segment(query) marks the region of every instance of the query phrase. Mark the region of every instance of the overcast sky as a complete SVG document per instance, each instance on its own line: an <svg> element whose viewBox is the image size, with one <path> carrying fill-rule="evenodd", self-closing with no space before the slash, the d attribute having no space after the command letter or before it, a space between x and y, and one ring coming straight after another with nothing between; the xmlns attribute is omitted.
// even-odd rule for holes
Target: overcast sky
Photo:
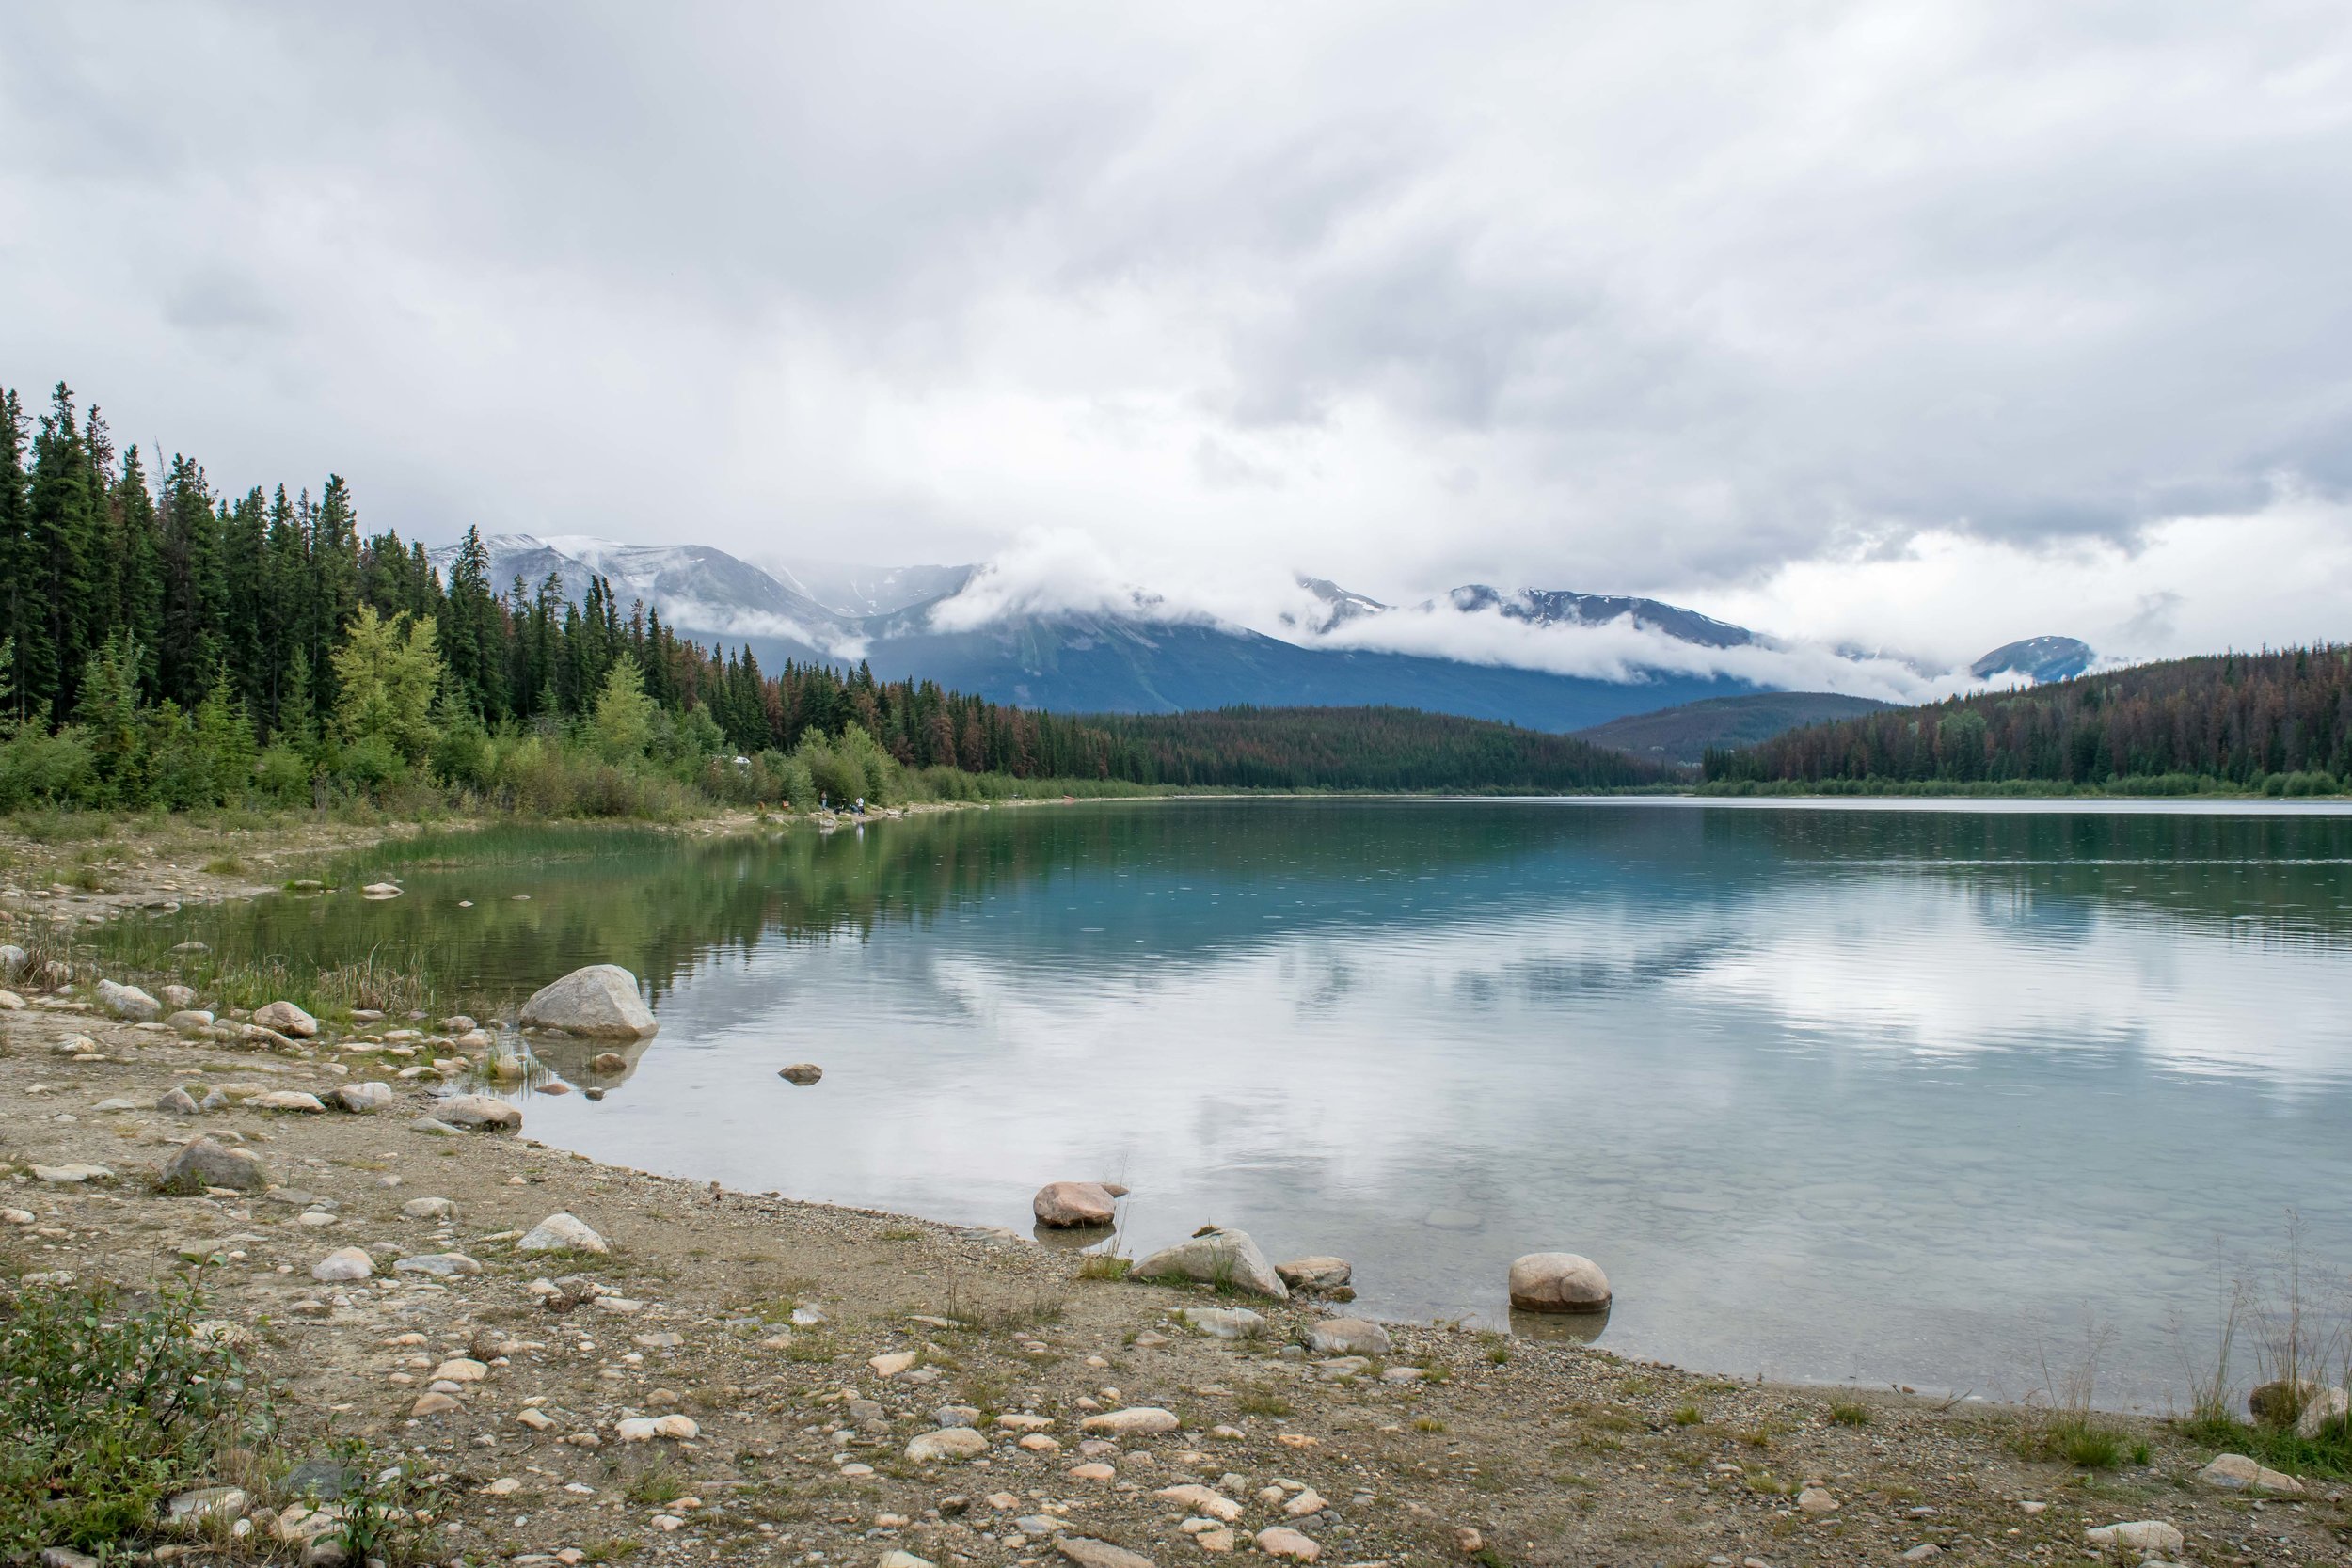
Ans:
<svg viewBox="0 0 2352 1568"><path fill-rule="evenodd" d="M1774 631L1963 656L2015 635L2068 631L2131 654L2352 633L2352 10L2340 4L1956 4L1012 6L8 6L0 68L0 379L36 398L61 375L105 406L119 437L197 454L224 487L349 475L369 524L440 542L469 525L891 562L1000 557L1044 599L1126 582L1263 622L1294 568L1396 599L1470 580L1662 594Z"/></svg>

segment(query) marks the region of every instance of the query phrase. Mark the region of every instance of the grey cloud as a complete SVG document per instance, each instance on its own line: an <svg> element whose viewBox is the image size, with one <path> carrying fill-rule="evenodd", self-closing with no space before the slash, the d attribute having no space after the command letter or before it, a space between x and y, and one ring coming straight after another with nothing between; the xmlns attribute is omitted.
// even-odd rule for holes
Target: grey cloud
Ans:
<svg viewBox="0 0 2352 1568"><path fill-rule="evenodd" d="M376 522L443 539L473 521L787 550L854 528L862 553L913 558L988 546L1046 512L1116 547L1153 530L1144 510L1200 501L1201 546L1374 582L1504 577L1602 590L1736 583L1832 546L1946 528L2026 543L2137 533L2164 515L2259 506L2280 485L2352 488L2352 212L2342 201L2352 17L2289 4L2089 10L1851 4L1789 16L1732 4L1568 8L1509 1L1483 6L1141 11L884 4L850 8L75 6L23 15L0 61L0 206L22 229L0 253L0 289L44 305L0 324L0 377L32 386L64 374L237 483L348 470ZM1344 482L1373 462L1394 464L1366 499ZM424 402L453 428L427 437L410 416ZM250 359L226 389L207 356Z"/></svg>

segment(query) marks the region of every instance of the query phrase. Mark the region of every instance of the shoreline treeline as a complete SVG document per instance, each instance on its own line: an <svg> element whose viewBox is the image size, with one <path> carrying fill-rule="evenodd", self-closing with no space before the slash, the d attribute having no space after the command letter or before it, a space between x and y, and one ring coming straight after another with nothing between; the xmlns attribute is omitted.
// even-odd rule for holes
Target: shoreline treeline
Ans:
<svg viewBox="0 0 2352 1568"><path fill-rule="evenodd" d="M118 450L97 407L82 414L63 382L36 421L14 391L0 392L0 810L33 804L173 809L234 803L322 804L330 798L448 789L545 815L676 815L700 797L739 804L987 798L1025 783L1316 788L1538 789L1649 783L1656 772L1585 743L1470 721L1390 710L1253 711L1134 721L1040 713L910 680L810 661L765 673L748 647L729 652L684 638L642 603L624 610L602 577L575 603L557 578L493 584L478 531L469 530L445 571L394 531L364 532L351 484L331 474L320 489L215 491L200 464L176 453L153 479L137 446Z"/></svg>
<svg viewBox="0 0 2352 1568"><path fill-rule="evenodd" d="M2167 794L2223 789L2291 796L2337 793L2352 776L2352 644L2321 645L2163 661L2011 691L1986 693L1917 707L1891 709L1797 729L1750 748L1708 752L1702 773L1710 785L1994 786L2010 784Z"/></svg>

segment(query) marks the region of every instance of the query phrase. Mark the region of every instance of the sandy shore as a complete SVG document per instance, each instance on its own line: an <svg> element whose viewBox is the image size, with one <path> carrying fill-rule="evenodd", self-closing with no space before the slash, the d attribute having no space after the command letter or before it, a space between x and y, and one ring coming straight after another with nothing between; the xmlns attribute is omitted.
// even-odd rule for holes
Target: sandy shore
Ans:
<svg viewBox="0 0 2352 1568"><path fill-rule="evenodd" d="M844 1562L1126 1564L1088 1542L1168 1563L1265 1547L1317 1553L1321 1561L1631 1564L2084 1561L2086 1528L2145 1518L2176 1523L2193 1561L2352 1561L2344 1486L2315 1481L2302 1499L2261 1502L2193 1483L2209 1458L2157 1422L2112 1418L2149 1446L2151 1463L2093 1475L2020 1457L2032 1413L1707 1378L1570 1344L1390 1323L1391 1350L1359 1364L1307 1354L1300 1341L1338 1306L1216 1301L1209 1293L1079 1277L1076 1259L1015 1236L735 1193L589 1163L516 1134L420 1132L435 1085L396 1072L453 1053L445 1044L331 1037L304 1050L258 1052L93 1017L74 996L0 1013L0 1146L9 1171L0 1243L13 1271L142 1286L193 1270L218 1317L244 1323L288 1419L278 1465L318 1457L329 1430L415 1453L450 1495L431 1547L439 1561ZM258 1154L272 1186L253 1196L158 1196L151 1177L199 1132ZM370 1115L252 1109L250 1091L329 1091L371 1079L394 1085L395 1103ZM579 1216L613 1248L585 1264L518 1254L516 1237L558 1212ZM1186 1323L1184 1308L1234 1305L1263 1315L1257 1338L1218 1339ZM330 1286L310 1276L326 1253L352 1245L374 1255L373 1278ZM1168 1411L1168 1431L1094 1433L1087 1419L1129 1407ZM918 1436L970 1421L977 1452L925 1461ZM608 1295L554 1311L540 1283L577 1273ZM442 1277L396 1270L396 1259L456 1252L480 1269ZM623 1421L681 1414L693 1434L627 1442ZM190 1117L152 1109L170 1087L233 1102ZM430 1387L453 1357L485 1369L437 1398ZM262 1540L286 1499L262 1492L251 1502ZM78 1162L111 1174L74 1183L37 1176ZM404 1204L445 1197L449 1217L408 1218Z"/></svg>

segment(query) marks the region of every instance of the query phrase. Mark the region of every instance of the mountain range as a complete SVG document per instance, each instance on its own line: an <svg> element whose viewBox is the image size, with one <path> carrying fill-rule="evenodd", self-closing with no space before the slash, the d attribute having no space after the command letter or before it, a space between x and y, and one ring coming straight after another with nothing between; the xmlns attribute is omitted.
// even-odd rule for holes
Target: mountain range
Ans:
<svg viewBox="0 0 2352 1568"><path fill-rule="evenodd" d="M1691 703L1742 697L1772 683L1709 669L1705 657L1678 657L1611 670L1612 678L1364 646L1381 618L1412 613L1319 578L1300 578L1319 610L1288 624L1295 641L1220 621L1165 613L1145 601L1122 611L1060 610L1002 614L974 626L932 612L969 588L981 569L966 565L870 567L780 558L762 567L706 545L637 546L582 536L485 536L493 585L520 579L529 593L552 576L567 599L582 598L592 576L606 577L622 606L642 599L682 635L728 647L746 646L769 668L786 659L867 663L884 679L914 675L1005 703L1058 711L1168 712L1228 706L1400 705L1569 733ZM1426 614L1490 615L1532 628L1621 626L1662 641L1643 646L1723 651L1770 647L1759 634L1654 599L1538 590L1509 593L1472 583L1411 610ZM2076 650L2086 665L2091 651L2070 639L2042 638L1995 651L1996 673L2039 680ZM1738 724L1743 730L1789 708L1768 705ZM455 548L434 553L445 572Z"/></svg>

